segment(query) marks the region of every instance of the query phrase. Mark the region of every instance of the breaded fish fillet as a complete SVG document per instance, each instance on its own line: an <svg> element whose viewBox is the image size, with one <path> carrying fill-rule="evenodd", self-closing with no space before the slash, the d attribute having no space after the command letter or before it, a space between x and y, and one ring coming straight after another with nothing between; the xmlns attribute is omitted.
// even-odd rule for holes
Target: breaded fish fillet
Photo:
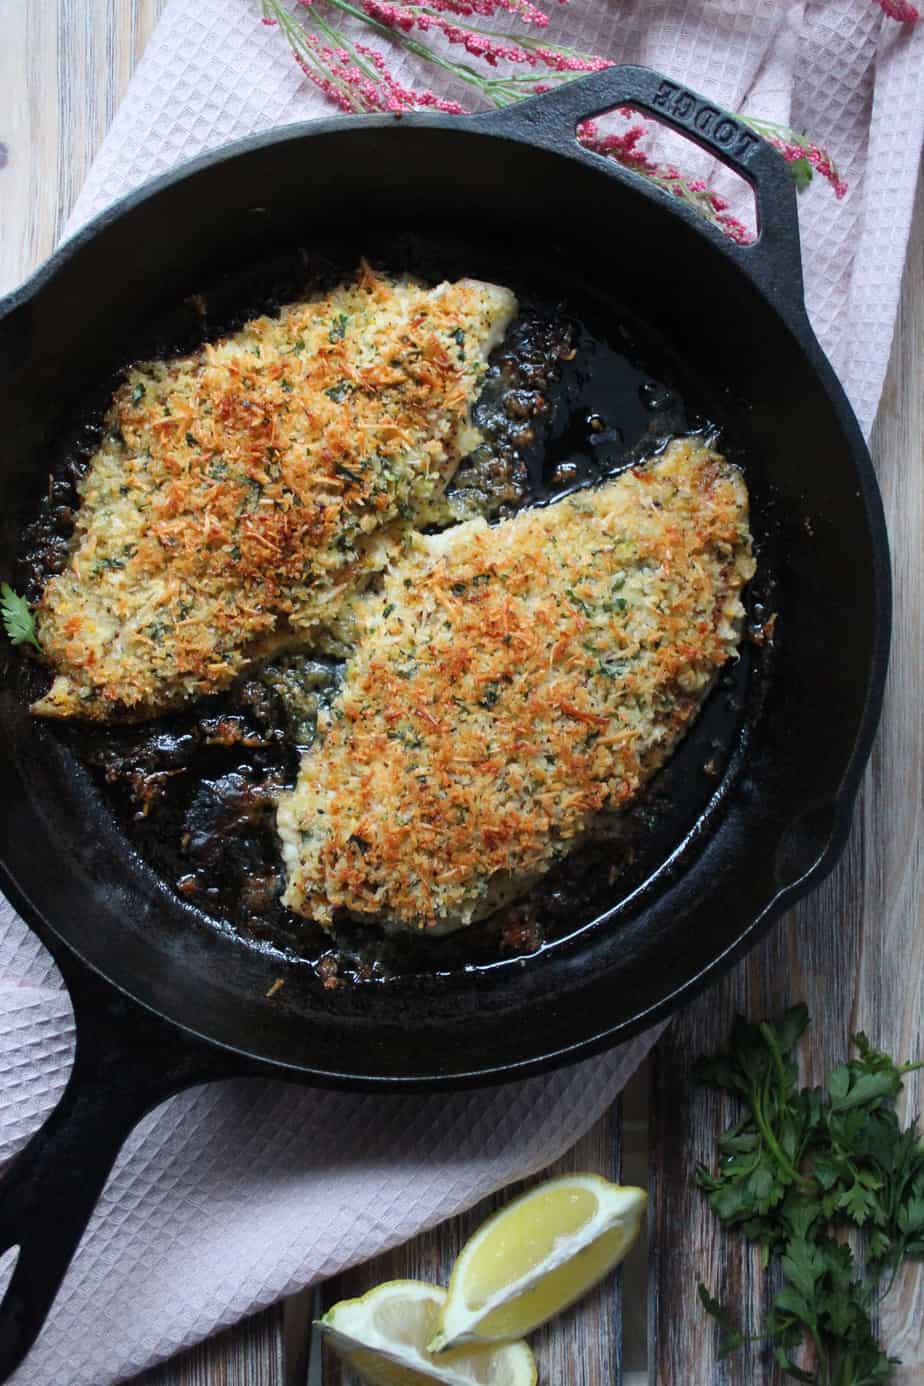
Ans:
<svg viewBox="0 0 924 1386"><path fill-rule="evenodd" d="M37 616L41 645L58 676L32 710L44 716L105 719L118 714L148 715L225 686L255 655L300 638L331 620L340 598L380 564L375 537L384 527L424 512L478 438L469 418L491 352L517 308L513 295L504 288L468 279L427 289L413 282L380 277L364 266L354 283L247 323L242 330L182 359L141 364L130 371L107 416L105 438L80 486L81 504L67 567L45 589Z"/></svg>
<svg viewBox="0 0 924 1386"><path fill-rule="evenodd" d="M328 926L335 910L388 925L449 931L482 916L535 881L584 837L599 814L625 806L674 749L740 638L743 586L753 573L746 487L739 472L694 439L675 441L657 460L543 509L528 510L493 528L474 520L436 537L408 535L404 557L389 569L382 594L362 597L364 633L316 745L303 758L297 787L281 801L278 819L288 877L286 904Z"/></svg>

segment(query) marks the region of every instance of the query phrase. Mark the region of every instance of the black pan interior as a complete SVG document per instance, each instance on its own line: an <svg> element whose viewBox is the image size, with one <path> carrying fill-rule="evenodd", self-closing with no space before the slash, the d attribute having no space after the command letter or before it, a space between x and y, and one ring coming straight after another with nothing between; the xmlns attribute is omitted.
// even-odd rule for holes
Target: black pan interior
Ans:
<svg viewBox="0 0 924 1386"><path fill-rule="evenodd" d="M749 479L761 572L747 594L752 615L741 659L729 667L693 732L642 801L612 823L603 840L577 853L532 891L485 922L446 938L385 934L379 927L343 922L330 933L283 908L277 898L284 876L275 823L275 789L295 783L300 743L310 736L310 727L296 725L272 689L282 672L297 684L306 656L285 656L193 709L138 725L113 728L63 723L53 729L63 749L90 770L104 802L138 853L212 927L237 932L243 943L309 962L328 988L384 982L415 973L511 965L577 932L652 877L704 817L721 781L726 794L734 777L725 771L768 678L774 651L763 624L772 609L774 524L771 498L757 472ZM722 430L726 402L656 335L615 302L602 304L594 287L539 262L506 261L494 250L406 233L379 242L375 258L384 268L434 282L475 272L516 288L521 312L494 358L488 384L474 414L491 442L461 468L450 492L462 500L480 479L488 489L478 512L503 519L526 505L543 505L657 455L671 437L695 432L715 441L749 473L747 453L734 444L734 419ZM186 351L237 327L244 319L352 276L366 246L301 247L223 280L145 326L131 352L133 359ZM88 400L58 434L37 521L27 527L15 587L34 601L63 560L77 498L75 481L101 437L108 386L97 409ZM35 659L21 662L24 698L32 697L49 677ZM337 676L337 663L309 657L309 677Z"/></svg>
<svg viewBox="0 0 924 1386"><path fill-rule="evenodd" d="M857 452L808 348L717 247L621 179L536 149L463 131L391 127L293 135L200 171L194 180L168 187L86 242L50 283L0 327L10 441L0 474L3 553L12 555L47 477L78 447L81 421L91 426L119 367L132 359L189 347L260 308L298 295L309 277L351 269L360 254L431 277L467 273L507 283L540 309L563 312L607 345L606 424L623 428L628 451L614 450L611 465L624 465L635 443L648 452L666 432L714 426L748 478L760 571L750 596L754 629L776 612L773 643L750 642L620 842L596 846L545 883L504 935L482 929L453 941L378 950L366 936L329 941L288 927L245 927L228 913L185 901L142 860L78 756L72 735L32 722L24 710L22 661L5 650L0 777L10 872L37 912L113 981L182 1024L230 1046L324 1075L367 1079L456 1079L568 1054L632 1029L733 950L780 891L802 878L841 829L838 793L856 746L876 653L881 574ZM639 387L661 388L661 411L643 408Z"/></svg>

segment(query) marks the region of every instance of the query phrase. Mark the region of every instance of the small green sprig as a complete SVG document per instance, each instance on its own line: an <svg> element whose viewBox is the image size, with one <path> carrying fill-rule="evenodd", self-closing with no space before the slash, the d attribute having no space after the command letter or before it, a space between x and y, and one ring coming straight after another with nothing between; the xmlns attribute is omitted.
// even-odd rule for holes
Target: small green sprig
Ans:
<svg viewBox="0 0 924 1386"><path fill-rule="evenodd" d="M798 1088L793 1050L808 1025L808 1010L802 1004L789 1010L781 1022L753 1024L738 1016L727 1051L700 1061L694 1073L697 1081L738 1095L745 1112L720 1138L717 1171L698 1166L696 1178L717 1218L763 1248L764 1263L777 1259L784 1284L773 1300L765 1329L777 1362L789 1378L822 1386L870 1386L891 1379L893 1363L877 1340L870 1315L880 1294L887 1292L903 1259L924 1256L924 1152L916 1122L902 1130L893 1106L906 1074L922 1064L899 1064L873 1047L863 1033L852 1037L856 1055L830 1072L825 1088ZM729 1312L700 1284L700 1301L722 1327L721 1356L746 1341ZM836 1233L852 1226L863 1248L864 1273L859 1273L851 1247ZM809 1341L814 1349L816 1370L809 1372L796 1364L792 1356Z"/></svg>
<svg viewBox="0 0 924 1386"><path fill-rule="evenodd" d="M17 645L27 643L33 645L37 651L41 649L37 637L34 616L26 600L15 592L7 583L3 582L0 586L0 612L5 632L12 643Z"/></svg>

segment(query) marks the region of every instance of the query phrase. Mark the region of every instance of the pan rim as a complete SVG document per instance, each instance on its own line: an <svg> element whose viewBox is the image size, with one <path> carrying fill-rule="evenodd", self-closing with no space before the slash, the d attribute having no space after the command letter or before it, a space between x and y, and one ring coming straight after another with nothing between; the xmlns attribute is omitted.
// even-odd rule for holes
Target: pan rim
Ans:
<svg viewBox="0 0 924 1386"><path fill-rule="evenodd" d="M799 341L799 345L834 410L860 491L871 543L875 605L871 656L860 720L849 759L831 801L835 824L818 859L799 878L779 888L761 911L710 963L641 1013L575 1043L527 1058L452 1074L360 1075L324 1070L261 1055L202 1033L147 1003L92 962L36 908L0 859L0 878L4 893L43 943L49 934L70 954L124 996L187 1035L267 1071L323 1086L375 1090L454 1089L517 1080L588 1058L650 1028L694 996L750 948L788 908L817 885L834 868L846 842L853 805L877 727L883 700L891 632L891 578L884 513L871 459L846 396L813 334L803 305L797 324L754 282L767 307ZM379 129L422 128L529 144L558 159L589 162L576 145L574 154L509 130L491 129L476 116L469 119L424 113L412 116L331 117L279 127L220 146L138 186L77 230L36 272L0 303L0 317L5 317L42 292L87 243L110 225L165 190L232 159L286 143L297 145L315 136L356 134ZM750 277L746 263L727 240L679 203L670 202L635 175L600 161L599 176L616 178L659 205L661 211L689 224L740 272Z"/></svg>
<svg viewBox="0 0 924 1386"><path fill-rule="evenodd" d="M681 1006L706 990L712 981L753 947L782 914L819 885L835 866L843 850L850 827L852 803L850 799L819 859L793 882L781 888L766 907L739 936L709 964L638 1015L580 1041L524 1059L453 1073L365 1074L310 1067L293 1061L270 1057L217 1038L159 1010L110 976L56 929L32 903L0 858L0 884L4 896L52 955L71 995L71 985L57 949L63 948L76 961L115 992L156 1019L165 1022L185 1038L228 1056L235 1074L272 1076L332 1090L378 1092L417 1092L465 1090L521 1081L589 1060L645 1033L668 1019Z"/></svg>

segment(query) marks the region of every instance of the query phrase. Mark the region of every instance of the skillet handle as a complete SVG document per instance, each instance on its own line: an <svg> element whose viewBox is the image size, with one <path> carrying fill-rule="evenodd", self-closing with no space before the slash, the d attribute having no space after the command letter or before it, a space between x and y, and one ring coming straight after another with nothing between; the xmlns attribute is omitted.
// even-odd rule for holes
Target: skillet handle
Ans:
<svg viewBox="0 0 924 1386"><path fill-rule="evenodd" d="M57 1108L0 1178L0 1253L19 1247L18 1261L0 1307L0 1382L5 1381L24 1359L42 1327L125 1138L144 1114L169 1096L196 1083L241 1072L243 1067L221 1052L186 1036L123 996L75 960L59 957L74 1004L77 1034L74 1068Z"/></svg>
<svg viewBox="0 0 924 1386"><path fill-rule="evenodd" d="M742 122L702 96L655 71L639 66L610 67L586 77L571 80L549 92L470 119L483 129L539 143L632 182L650 197L667 196L675 212L717 241L790 317L805 318L803 283L795 184L783 158L772 146ZM754 188L759 239L748 245L740 245L672 195L661 191L653 182L610 159L587 151L576 139L576 128L581 122L625 104L639 109L679 132L742 176Z"/></svg>

